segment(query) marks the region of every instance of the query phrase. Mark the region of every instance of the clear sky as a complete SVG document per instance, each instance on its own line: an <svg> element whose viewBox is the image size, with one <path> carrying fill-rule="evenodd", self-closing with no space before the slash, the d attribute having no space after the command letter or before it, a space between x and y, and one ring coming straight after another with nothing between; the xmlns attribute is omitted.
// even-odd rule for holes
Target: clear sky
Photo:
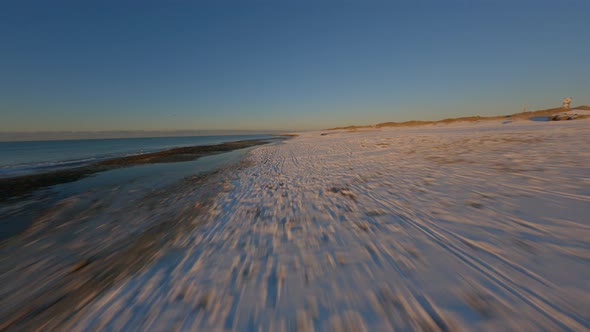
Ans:
<svg viewBox="0 0 590 332"><path fill-rule="evenodd" d="M0 4L0 131L53 131L218 129L312 129L342 125L442 118L469 115L503 114L519 112L526 103L530 109L556 107L565 96L573 97L575 105L590 103L590 0L510 0L304 1L300 0L236 1L143 0L53 1L3 0Z"/></svg>

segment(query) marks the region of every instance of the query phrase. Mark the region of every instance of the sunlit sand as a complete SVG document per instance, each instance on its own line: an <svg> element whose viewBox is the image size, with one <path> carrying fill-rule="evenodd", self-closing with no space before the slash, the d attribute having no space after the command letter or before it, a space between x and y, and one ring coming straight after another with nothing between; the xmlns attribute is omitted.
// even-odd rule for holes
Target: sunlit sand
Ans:
<svg viewBox="0 0 590 332"><path fill-rule="evenodd" d="M587 214L590 209L590 154L585 144L590 140L590 120L564 122L492 121L365 131L306 132L284 143L260 147L248 154L248 168L226 172L223 191L205 213L203 224L160 251L161 257L142 273L112 288L82 311L69 326L76 329L119 329L130 325L159 331L175 325L192 331L221 329L278 331L296 328L304 330L325 329L360 331L393 330L523 330L586 330L588 322L587 309L590 305L586 276L590 275Z"/></svg>

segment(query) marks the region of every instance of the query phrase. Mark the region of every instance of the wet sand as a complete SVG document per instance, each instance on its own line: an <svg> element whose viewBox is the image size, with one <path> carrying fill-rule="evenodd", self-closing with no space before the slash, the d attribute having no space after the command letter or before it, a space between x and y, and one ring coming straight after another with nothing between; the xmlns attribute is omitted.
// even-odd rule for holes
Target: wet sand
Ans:
<svg viewBox="0 0 590 332"><path fill-rule="evenodd" d="M167 191L175 191L173 197L164 199L157 193L145 198L144 203L152 202L156 204L166 201L170 206L183 207L173 212L163 206L150 212L166 216L155 220L144 220L147 228L137 233L129 233L119 239L113 239L95 234L100 237L95 241L77 241L72 233L81 228L70 226L71 230L58 231L42 230L28 234L21 239L13 239L0 246L0 253L13 256L2 258L1 279L3 283L0 287L1 306L0 315L0 330L13 330L28 331L40 329L49 330L56 329L76 315L80 309L84 307L107 289L131 276L156 259L161 248L167 246L177 237L183 233L199 228L202 220L201 215L219 192L217 184L222 174L227 171L222 169L206 175L190 178L165 189ZM49 263L74 244L79 251L70 253L57 262ZM34 245L29 249L31 242L49 246L47 251ZM30 266L33 264L41 265L47 264L44 270ZM25 283L21 283L13 279L19 274ZM187 201L199 202L195 204L178 203ZM49 244L62 237L59 243ZM110 227L107 223L101 227Z"/></svg>
<svg viewBox="0 0 590 332"><path fill-rule="evenodd" d="M212 172L188 177L159 189L147 192L138 199L129 201L120 209L115 209L110 201L119 197L104 197L97 201L96 196L76 195L59 200L53 207L43 209L40 216L27 230L0 243L0 330L22 331L60 329L64 323L76 316L77 312L109 288L137 273L160 256L161 247L169 247L173 241L184 234L199 228L204 220L203 215L224 187L228 172L234 172L246 166L246 162L231 163ZM241 144L226 144L235 147L245 145Z"/></svg>

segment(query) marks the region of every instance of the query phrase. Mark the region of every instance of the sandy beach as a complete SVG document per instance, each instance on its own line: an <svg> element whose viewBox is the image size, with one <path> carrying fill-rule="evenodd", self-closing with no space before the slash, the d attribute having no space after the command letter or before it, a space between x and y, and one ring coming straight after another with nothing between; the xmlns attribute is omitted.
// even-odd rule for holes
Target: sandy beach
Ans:
<svg viewBox="0 0 590 332"><path fill-rule="evenodd" d="M9 1L1 5L0 112L0 332L58 331L169 332L320 332L590 331L590 51L589 0L559 1L141 1Z"/></svg>
<svg viewBox="0 0 590 332"><path fill-rule="evenodd" d="M192 206L161 244L146 250L149 262L108 282L99 293L91 291L76 295L48 312L28 313L8 326L31 329L168 331L172 330L299 331L329 330L342 331L452 331L467 330L496 331L519 330L582 331L590 328L589 246L590 230L587 217L590 206L590 151L585 143L590 139L590 120L555 122L511 121L500 120L355 131L306 132L288 141L254 148L238 166L219 171L205 187L211 195L203 206L202 196L177 188L183 206ZM3 307L12 299L3 296Z"/></svg>

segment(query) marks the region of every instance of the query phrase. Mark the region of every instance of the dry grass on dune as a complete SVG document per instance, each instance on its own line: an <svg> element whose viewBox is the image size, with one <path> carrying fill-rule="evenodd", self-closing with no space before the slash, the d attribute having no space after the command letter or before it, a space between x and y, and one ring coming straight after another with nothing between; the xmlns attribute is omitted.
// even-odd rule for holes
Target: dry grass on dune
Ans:
<svg viewBox="0 0 590 332"><path fill-rule="evenodd" d="M369 125L363 125L359 126L351 125L353 126L348 126L338 127L327 129L330 130L345 130L354 131L360 129L365 129L372 128L375 126Z"/></svg>
<svg viewBox="0 0 590 332"><path fill-rule="evenodd" d="M485 120L498 120L506 118L517 119L528 119L532 117L543 116L549 116L560 112L567 111L563 107L516 113L510 115L490 116L475 116L454 118L450 118L434 121L419 121L415 120L403 122L388 122L380 123L375 125L349 126L331 128L327 130L344 130L355 131L361 129L375 128L392 127L398 127L415 126L433 124L447 124L459 122L473 122ZM585 110L590 110L590 106L581 105L570 109ZM587 118L586 116L576 118L578 119Z"/></svg>

